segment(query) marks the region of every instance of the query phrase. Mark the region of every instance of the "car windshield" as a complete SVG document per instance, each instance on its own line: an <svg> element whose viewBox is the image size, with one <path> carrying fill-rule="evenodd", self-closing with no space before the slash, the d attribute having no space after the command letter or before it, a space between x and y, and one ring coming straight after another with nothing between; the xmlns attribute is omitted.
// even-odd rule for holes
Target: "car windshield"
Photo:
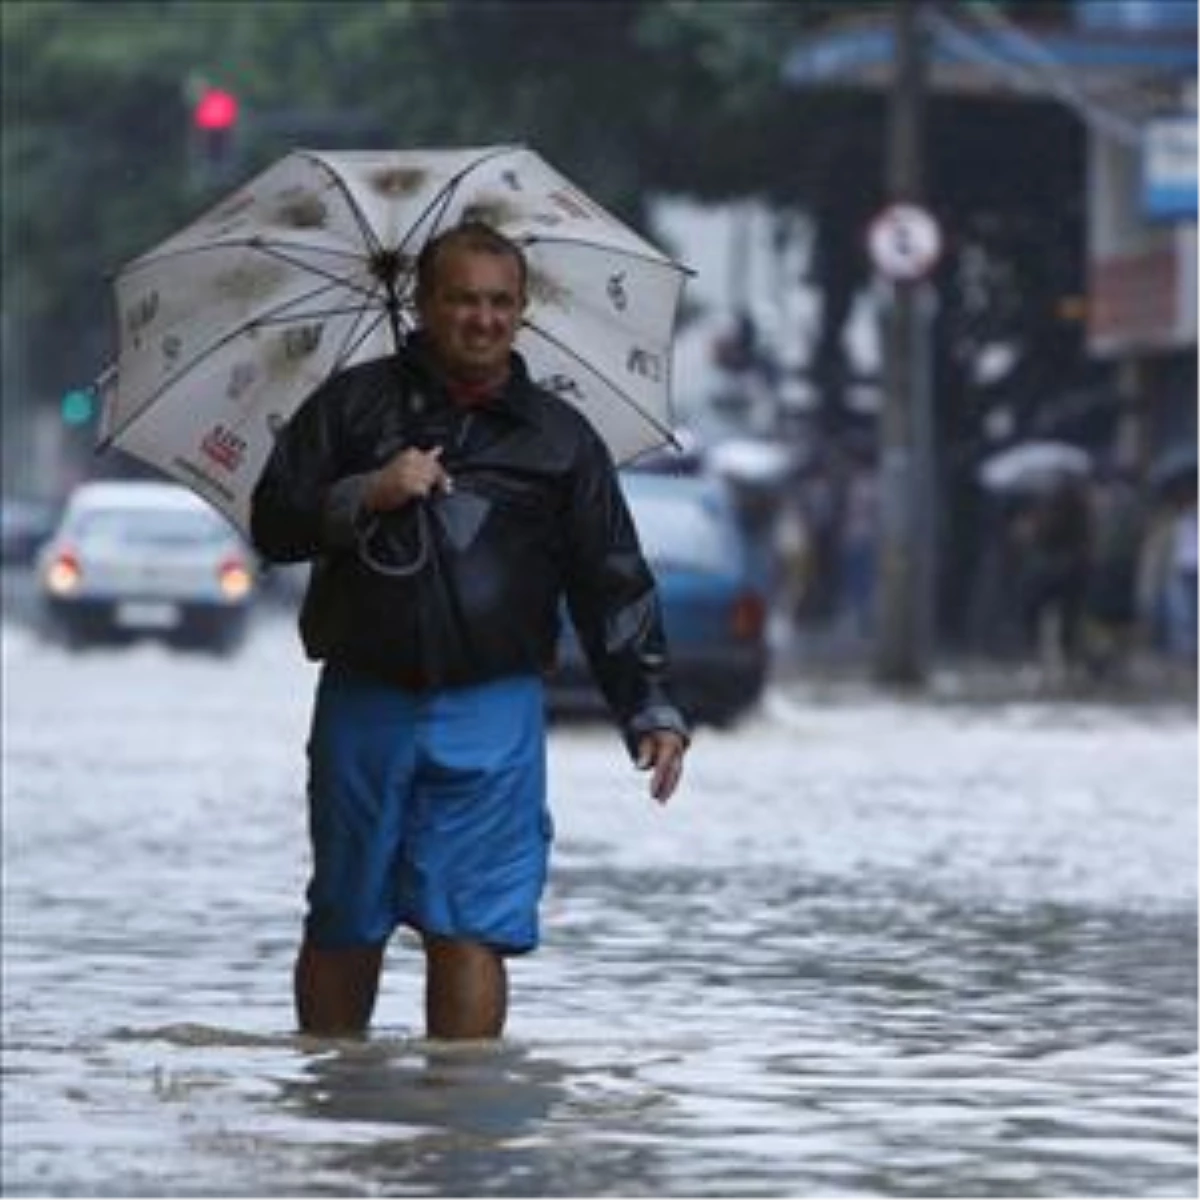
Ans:
<svg viewBox="0 0 1200 1200"><path fill-rule="evenodd" d="M715 515L697 502L658 496L638 496L630 498L630 505L645 555L654 563L713 570L726 568L729 564L730 552L719 521Z"/></svg>
<svg viewBox="0 0 1200 1200"><path fill-rule="evenodd" d="M211 546L228 539L229 534L220 519L206 511L121 509L113 508L80 513L72 522L72 533L81 539L129 545L156 546Z"/></svg>

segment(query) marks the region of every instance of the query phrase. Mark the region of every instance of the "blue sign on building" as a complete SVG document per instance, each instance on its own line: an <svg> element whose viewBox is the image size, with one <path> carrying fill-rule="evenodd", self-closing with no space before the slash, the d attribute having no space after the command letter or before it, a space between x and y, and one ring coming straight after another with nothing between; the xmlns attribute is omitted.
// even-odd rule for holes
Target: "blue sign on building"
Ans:
<svg viewBox="0 0 1200 1200"><path fill-rule="evenodd" d="M1156 220L1197 220L1197 119L1195 114L1185 113L1153 118L1148 122L1143 133L1142 172L1142 210L1148 218Z"/></svg>
<svg viewBox="0 0 1200 1200"><path fill-rule="evenodd" d="M1197 0L1075 0L1075 16L1077 25L1084 29L1103 30L1123 30L1145 32L1197 29Z"/></svg>

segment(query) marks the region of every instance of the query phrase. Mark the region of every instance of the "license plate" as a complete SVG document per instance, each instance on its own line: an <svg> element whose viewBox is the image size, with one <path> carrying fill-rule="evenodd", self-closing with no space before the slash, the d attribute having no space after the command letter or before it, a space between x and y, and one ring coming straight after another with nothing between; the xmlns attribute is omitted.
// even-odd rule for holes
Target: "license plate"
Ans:
<svg viewBox="0 0 1200 1200"><path fill-rule="evenodd" d="M152 602L128 602L118 604L115 613L116 624L124 628L160 630L173 628L179 623L180 617L178 606L170 603Z"/></svg>

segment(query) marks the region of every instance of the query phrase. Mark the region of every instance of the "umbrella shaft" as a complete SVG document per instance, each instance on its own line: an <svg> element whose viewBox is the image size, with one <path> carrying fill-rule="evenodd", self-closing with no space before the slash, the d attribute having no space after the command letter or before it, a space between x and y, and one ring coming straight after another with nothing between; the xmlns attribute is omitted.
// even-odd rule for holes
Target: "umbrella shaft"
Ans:
<svg viewBox="0 0 1200 1200"><path fill-rule="evenodd" d="M400 315L400 299L393 279L388 279L387 284L387 290L388 296L386 304L389 323L391 327L394 347L398 351L402 344L403 339Z"/></svg>

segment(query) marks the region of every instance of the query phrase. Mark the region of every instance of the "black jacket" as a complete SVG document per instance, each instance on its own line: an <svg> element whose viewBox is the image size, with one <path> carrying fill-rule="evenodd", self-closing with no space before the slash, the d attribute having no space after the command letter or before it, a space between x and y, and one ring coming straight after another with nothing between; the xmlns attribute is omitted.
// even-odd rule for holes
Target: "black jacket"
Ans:
<svg viewBox="0 0 1200 1200"><path fill-rule="evenodd" d="M438 688L552 669L563 597L598 682L630 745L649 729L687 729L668 692L666 650L657 595L607 449L586 419L568 403L532 383L518 355L503 394L472 409L452 404L425 364L416 336L399 355L348 369L318 388L283 429L252 497L251 535L258 552L272 562L315 561L299 624L307 656L415 688ZM405 446L427 449L443 445L442 461L453 481L454 491L379 517L365 517L360 503L368 475Z"/></svg>

